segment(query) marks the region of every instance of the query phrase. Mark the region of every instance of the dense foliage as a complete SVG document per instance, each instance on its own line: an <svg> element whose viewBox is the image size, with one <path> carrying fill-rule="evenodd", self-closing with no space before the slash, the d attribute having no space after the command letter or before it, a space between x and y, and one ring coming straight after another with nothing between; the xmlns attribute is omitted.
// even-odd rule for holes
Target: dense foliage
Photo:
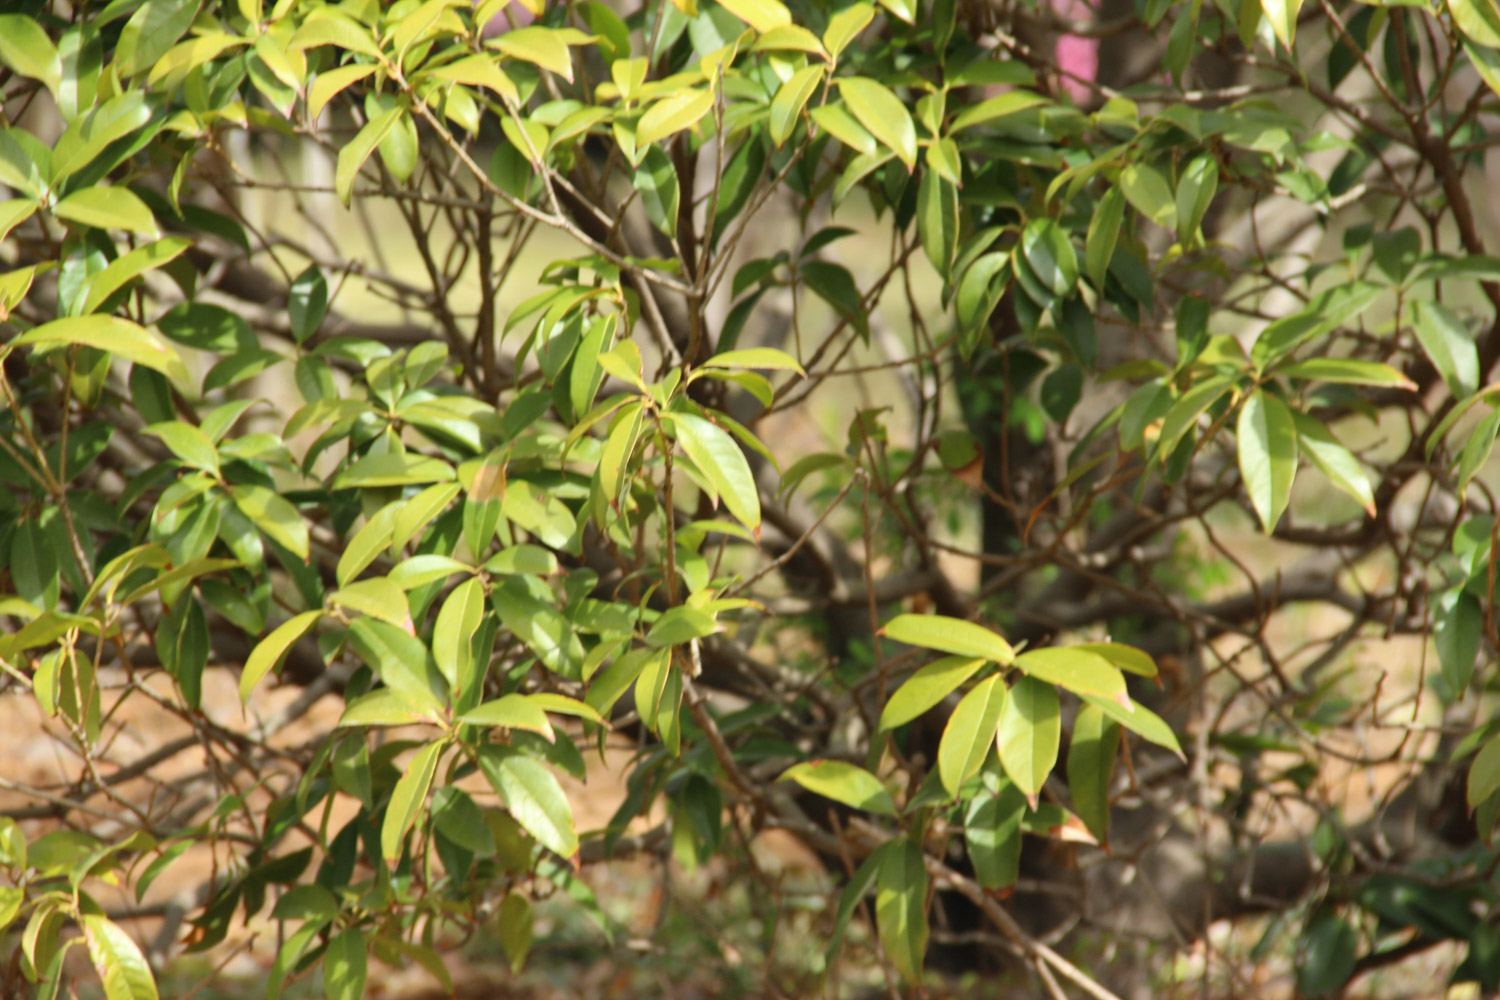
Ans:
<svg viewBox="0 0 1500 1000"><path fill-rule="evenodd" d="M1244 995L1278 961L1311 996L1442 945L1453 980L1500 986L1491 832L1500 804L1494 610L1500 275L1491 237L1500 19L1494 0L1156 0L1091 8L948 0L867 2L434 0L22 0L0 16L0 531L0 699L34 702L68 775L50 784L0 765L0 920L10 988L56 997L86 951L110 1000L149 998L180 951L209 951L268 914L279 929L266 994L320 973L329 998L360 997L376 960L449 974L439 955L486 927L521 969L542 899L568 898L610 943L652 931L621 927L593 873L641 855L753 890L710 952L755 957L742 989L799 996L843 982L892 990L981 968L1050 996L1148 994L1176 982L1190 953L1204 994ZM180 932L168 907L164 947L142 949L135 911L106 904L100 886L124 883L134 900L193 852L209 860ZM773 828L791 832L836 875L829 893L786 893L747 845ZM623 803L603 829L581 828L562 779L594 776L607 748L630 747ZM130 719L144 705L185 732L140 750ZM311 738L283 739L331 697L340 707ZM1066 60L1059 35L1098 50L1098 66ZM1223 919L1255 928L1246 941L1209 933Z"/></svg>

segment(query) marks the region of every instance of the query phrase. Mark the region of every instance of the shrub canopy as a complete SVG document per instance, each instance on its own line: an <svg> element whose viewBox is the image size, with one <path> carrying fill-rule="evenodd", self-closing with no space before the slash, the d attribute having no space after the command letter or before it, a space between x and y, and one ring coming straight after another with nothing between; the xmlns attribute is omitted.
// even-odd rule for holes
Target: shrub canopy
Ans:
<svg viewBox="0 0 1500 1000"><path fill-rule="evenodd" d="M212 949L269 914L279 929L267 995L318 969L331 999L361 996L372 956L448 976L439 954L487 927L519 970L543 900L566 898L607 943L638 936L591 887L597 866L643 855L751 892L709 937L726 966L754 956L740 988L803 995L838 982L920 985L1007 954L1049 995L1111 996L1182 975L1161 959L1228 918L1264 932L1199 961L1204 984L1242 996L1249 968L1290 962L1299 993L1330 994L1371 970L1448 942L1453 979L1500 987L1489 837L1500 803L1494 559L1500 279L1486 179L1500 87L1500 10L1493 1L1213 0L1081 5L653 0L641 4L350 0L28 0L0 15L0 494L0 700L32 702L67 758L58 784L0 767L0 932L11 927L15 977L54 997L85 950L110 1000L151 998L175 954ZM145 950L109 882L138 899L185 855L213 859L185 917ZM764 830L790 831L837 875L810 903L761 868L747 845ZM580 823L578 786L608 747L629 747L621 806L601 828ZM171 732L138 749L135 718Z"/></svg>

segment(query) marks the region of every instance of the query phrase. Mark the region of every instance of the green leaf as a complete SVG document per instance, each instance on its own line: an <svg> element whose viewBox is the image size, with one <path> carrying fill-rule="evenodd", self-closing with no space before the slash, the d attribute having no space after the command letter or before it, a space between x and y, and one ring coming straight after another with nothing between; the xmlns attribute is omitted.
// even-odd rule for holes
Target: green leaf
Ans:
<svg viewBox="0 0 1500 1000"><path fill-rule="evenodd" d="M867 157L873 157L877 149L875 138L852 116L845 110L842 104L825 104L812 109L810 116L816 124L846 146Z"/></svg>
<svg viewBox="0 0 1500 1000"><path fill-rule="evenodd" d="M152 119L152 110L141 91L131 91L110 99L103 104L79 116L58 139L53 151L51 163L52 185L56 186L95 160L107 147L147 124Z"/></svg>
<svg viewBox="0 0 1500 1000"><path fill-rule="evenodd" d="M1480 45L1493 49L1500 48L1500 12L1491 0L1449 0L1447 5L1455 23L1466 36Z"/></svg>
<svg viewBox="0 0 1500 1000"><path fill-rule="evenodd" d="M965 840L977 879L984 888L994 890L1012 886L1018 877L1021 846L1022 820L1027 807L1025 798L1013 782L1001 776L998 792L992 794L988 788L983 789L970 803L965 816Z"/></svg>
<svg viewBox="0 0 1500 1000"><path fill-rule="evenodd" d="M235 484L228 488L236 505L265 535L306 562L309 555L309 538L307 525L294 505L278 494L265 487L251 484L243 485Z"/></svg>
<svg viewBox="0 0 1500 1000"><path fill-rule="evenodd" d="M119 229L139 233L153 239L158 238L159 232L152 212L140 198L127 188L118 186L96 186L73 192L56 204L53 209L54 214L63 219L102 229Z"/></svg>
<svg viewBox="0 0 1500 1000"><path fill-rule="evenodd" d="M179 256L193 244L190 240L180 237L168 237L123 254L104 269L89 277L85 286L84 304L78 312L85 314L94 312L121 287L148 270L161 267ZM0 238L3 238L4 223L0 223Z"/></svg>
<svg viewBox="0 0 1500 1000"><path fill-rule="evenodd" d="M1107 843L1109 824L1109 791L1120 740L1120 726L1094 705L1085 705L1076 716L1067 759L1068 783L1074 811L1101 843Z"/></svg>
<svg viewBox="0 0 1500 1000"><path fill-rule="evenodd" d="M703 362L700 367L711 368L738 368L794 371L802 375L806 374L801 365L793 358L781 350L763 347L734 350L721 353Z"/></svg>
<svg viewBox="0 0 1500 1000"><path fill-rule="evenodd" d="M1272 531L1288 503L1297 465L1297 438L1291 412L1280 399L1257 388L1242 406L1237 426L1238 458L1241 475L1252 504L1267 534Z"/></svg>
<svg viewBox="0 0 1500 1000"><path fill-rule="evenodd" d="M1040 218L1028 223L1021 236L1021 248L1027 264L1033 273L1055 296L1063 297L1070 293L1078 280L1078 269L1076 256L1066 234L1058 224L1049 218Z"/></svg>
<svg viewBox="0 0 1500 1000"><path fill-rule="evenodd" d="M958 191L954 183L944 178L935 170L924 170L918 192L917 213L918 231L924 251L937 273L945 279L951 274L959 236L960 220Z"/></svg>
<svg viewBox="0 0 1500 1000"><path fill-rule="evenodd" d="M159 438L178 459L215 477L219 475L218 453L212 442L199 428L181 421L176 420L149 425L145 431Z"/></svg>
<svg viewBox="0 0 1500 1000"><path fill-rule="evenodd" d="M1015 660L1015 653L1008 642L992 631L977 624L946 616L906 614L892 619L879 632L891 640L964 657L978 657L1007 667Z"/></svg>
<svg viewBox="0 0 1500 1000"><path fill-rule="evenodd" d="M1180 441L1188 432L1196 427L1202 414L1233 389L1236 377L1225 375L1215 375L1202 381L1181 395L1172 405L1163 418L1156 446L1156 453L1164 463L1170 459Z"/></svg>
<svg viewBox="0 0 1500 1000"><path fill-rule="evenodd" d="M674 413L670 416L676 439L734 516L757 534L762 520L757 486L743 451L729 434L704 418L684 413Z"/></svg>
<svg viewBox="0 0 1500 1000"><path fill-rule="evenodd" d="M1365 385L1416 390L1416 384L1391 366L1378 362L1344 358L1311 358L1276 367L1275 372L1286 376L1342 384Z"/></svg>
<svg viewBox="0 0 1500 1000"><path fill-rule="evenodd" d="M883 84L868 78L855 76L838 78L838 84L844 101L857 120L878 140L897 155L910 171L914 169L917 152L917 142L914 124L905 106L897 96Z"/></svg>
<svg viewBox="0 0 1500 1000"><path fill-rule="evenodd" d="M1095 209L1086 235L1085 252L1085 269L1091 282L1096 289L1102 290L1110 261L1113 255L1123 217L1125 197L1120 187L1111 187L1099 201Z"/></svg>
<svg viewBox="0 0 1500 1000"><path fill-rule="evenodd" d="M1125 728L1160 746L1170 750L1180 758L1186 759L1175 735L1164 720L1140 704L1135 704L1133 710L1127 712L1116 702L1090 695L1081 695L1081 700L1100 709L1107 716Z"/></svg>
<svg viewBox="0 0 1500 1000"><path fill-rule="evenodd" d="M349 64L318 73L307 93L306 104L309 119L315 122L320 119L325 108L332 99L349 87L374 73L379 67L374 64ZM379 142L375 139L365 151L362 156L368 157L369 151ZM349 177L350 185L358 172L358 165L354 165L354 174Z"/></svg>
<svg viewBox="0 0 1500 1000"><path fill-rule="evenodd" d="M814 64L803 68L794 74L779 88L772 102L770 112L770 134L777 147L784 145L799 124L803 110L824 75L824 67L820 64Z"/></svg>
<svg viewBox="0 0 1500 1000"><path fill-rule="evenodd" d="M1461 397L1474 392L1479 383L1479 365L1476 347L1467 328L1455 314L1439 303L1418 300L1411 303L1414 331L1422 348L1454 394Z"/></svg>
<svg viewBox="0 0 1500 1000"><path fill-rule="evenodd" d="M118 74L124 78L149 70L170 50L190 27L199 10L201 0L147 0L131 16L120 34L115 53Z"/></svg>
<svg viewBox="0 0 1500 1000"><path fill-rule="evenodd" d="M251 690L267 674L278 667L289 650L324 614L321 610L300 613L279 626L257 644L246 661L240 680L239 689L242 701L247 701Z"/></svg>
<svg viewBox="0 0 1500 1000"><path fill-rule="evenodd" d="M350 142L341 148L338 155L335 176L335 187L339 198L346 208L350 205L353 187L360 171L372 152L380 145L395 126L404 111L399 106L382 113L366 123Z"/></svg>
<svg viewBox="0 0 1500 1000"><path fill-rule="evenodd" d="M1500 788L1500 736L1492 738L1482 746L1471 765L1467 780L1467 799L1470 810L1476 808Z"/></svg>
<svg viewBox="0 0 1500 1000"><path fill-rule="evenodd" d="M7 886L0 888L0 933L4 932L10 925L18 914L25 899L25 891L18 887Z"/></svg>
<svg viewBox="0 0 1500 1000"><path fill-rule="evenodd" d="M459 717L460 722L473 725L525 730L539 734L550 742L555 739L554 731L542 707L529 696L518 694L511 694L483 704Z"/></svg>
<svg viewBox="0 0 1500 1000"><path fill-rule="evenodd" d="M101 979L107 1000L157 1000L158 994L156 984L149 965L133 939L123 929L100 914L85 913L78 916L78 921L86 940L90 957Z"/></svg>
<svg viewBox="0 0 1500 1000"><path fill-rule="evenodd" d="M876 920L880 941L886 957L907 983L920 986L928 933L926 914L927 878L921 844L905 838L883 858L878 877L876 900Z"/></svg>
<svg viewBox="0 0 1500 1000"><path fill-rule="evenodd" d="M696 88L675 92L652 105L641 117L636 128L637 149L694 126L713 107L713 91L706 88Z"/></svg>
<svg viewBox="0 0 1500 1000"><path fill-rule="evenodd" d="M470 673L473 659L472 640L480 625L483 616L485 600L483 585L479 579L471 578L458 585L448 596L438 614L433 633L432 650L437 667L455 693L460 692L465 686L462 682Z"/></svg>
<svg viewBox="0 0 1500 1000"><path fill-rule="evenodd" d="M868 319L863 299L852 276L846 267L831 262L813 259L802 261L797 269L803 282L839 313L850 321L863 337L868 334Z"/></svg>
<svg viewBox="0 0 1500 1000"><path fill-rule="evenodd" d="M825 953L825 966L832 966L837 957L848 925L861 901L876 884L884 860L892 852L899 849L897 840L889 840L875 848L856 870L848 883L841 892L833 926Z"/></svg>
<svg viewBox="0 0 1500 1000"><path fill-rule="evenodd" d="M143 327L129 320L109 315L89 315L56 320L36 327L12 341L15 346L43 346L66 345L91 347L154 370L184 383L188 381L186 370L175 350Z"/></svg>
<svg viewBox="0 0 1500 1000"><path fill-rule="evenodd" d="M40 81L56 96L62 73L62 64L56 47L43 29L31 17L21 14L0 14L0 62L21 76Z"/></svg>
<svg viewBox="0 0 1500 1000"><path fill-rule="evenodd" d="M938 704L971 677L984 664L985 660L958 656L948 656L923 667L898 688L888 701L882 713L879 728L884 731L904 725Z"/></svg>
<svg viewBox="0 0 1500 1000"><path fill-rule="evenodd" d="M1320 336L1358 317L1383 290L1380 286L1365 281L1337 285L1314 296L1302 311L1269 324L1251 346L1251 356L1258 369L1262 370L1303 343Z"/></svg>
<svg viewBox="0 0 1500 1000"><path fill-rule="evenodd" d="M1375 516L1375 504L1370 480L1360 463L1349 450L1336 441L1323 423L1305 414L1293 412L1292 416L1296 431L1299 454L1306 456L1329 480L1332 484L1355 499L1370 516Z"/></svg>
<svg viewBox="0 0 1500 1000"><path fill-rule="evenodd" d="M1122 671L1149 678L1157 678L1158 670L1153 659L1146 653L1133 647L1117 643L1106 642L1076 644L1068 648L1094 653L1102 657Z"/></svg>
<svg viewBox="0 0 1500 1000"><path fill-rule="evenodd" d="M572 62L565 35L553 29L535 26L529 26L515 30L510 30L486 42L507 55L533 64L561 76L570 83L574 80Z"/></svg>
<svg viewBox="0 0 1500 1000"><path fill-rule="evenodd" d="M393 789L381 828L381 855L389 864L399 859L407 832L411 829L424 807L445 744L441 741L435 741L424 746L418 751Z"/></svg>
<svg viewBox="0 0 1500 1000"><path fill-rule="evenodd" d="M791 12L778 0L721 0L721 5L761 34L792 23Z"/></svg>
<svg viewBox="0 0 1500 1000"><path fill-rule="evenodd" d="M1463 38L1463 47L1477 73L1497 96L1500 96L1500 53L1493 48L1473 44L1468 38ZM1500 39L1500 32L1497 32L1497 39Z"/></svg>
<svg viewBox="0 0 1500 1000"><path fill-rule="evenodd" d="M480 768L515 820L543 846L564 858L571 858L578 853L578 841L575 833L572 814L566 798L555 777L538 761L504 748L483 747L479 756Z"/></svg>
<svg viewBox="0 0 1500 1000"><path fill-rule="evenodd" d="M326 314L328 303L328 292L326 282L316 264L309 266L295 278L289 288L288 313L293 338L299 343L305 342L321 325Z"/></svg>
<svg viewBox="0 0 1500 1000"><path fill-rule="evenodd" d="M447 80L474 87L485 87L504 99L516 104L521 104L519 93L512 79L500 69L495 58L486 53L477 53L445 65L432 72L432 76L438 79Z"/></svg>
<svg viewBox="0 0 1500 1000"><path fill-rule="evenodd" d="M1471 682L1484 628L1484 611L1478 599L1460 588L1455 588L1442 594L1436 602L1433 638L1443 677L1453 698L1462 698Z"/></svg>
<svg viewBox="0 0 1500 1000"><path fill-rule="evenodd" d="M1049 103L1047 99L1037 94L1023 90L1014 90L983 101L960 112L952 121L949 127L951 132L956 132L1005 117L1011 116Z"/></svg>
<svg viewBox="0 0 1500 1000"><path fill-rule="evenodd" d="M977 773L995 739L997 727L1006 701L1006 686L1002 676L995 674L979 682L961 701L949 719L940 742L938 754L939 771L943 787L953 796L957 796L959 789L973 774Z"/></svg>
<svg viewBox="0 0 1500 1000"><path fill-rule="evenodd" d="M1153 167L1142 163L1133 163L1121 171L1119 187L1132 205L1150 220L1165 229L1176 230L1178 222L1175 198L1171 188L1162 173Z"/></svg>
<svg viewBox="0 0 1500 1000"><path fill-rule="evenodd" d="M426 646L406 630L375 618L363 617L352 622L348 631L349 641L355 651L386 685L404 693L421 706L443 699L446 694L446 681L431 662Z"/></svg>
<svg viewBox="0 0 1500 1000"><path fill-rule="evenodd" d="M681 606L668 609L655 623L647 634L646 641L650 647L668 647L682 644L714 634L724 630L713 614L698 608Z"/></svg>
<svg viewBox="0 0 1500 1000"><path fill-rule="evenodd" d="M1001 715L997 738L1001 762L1007 775L1035 806L1036 798L1057 760L1060 743L1060 713L1057 691L1052 685L1031 677L1022 677L1012 688Z"/></svg>
<svg viewBox="0 0 1500 1000"><path fill-rule="evenodd" d="M679 185L675 169L670 158L659 146L651 145L646 150L640 166L632 175L632 181L640 196L648 217L655 226L669 237L676 237L680 198Z"/></svg>
<svg viewBox="0 0 1500 1000"><path fill-rule="evenodd" d="M401 502L393 502L372 515L347 544L336 567L335 576L337 583L342 586L348 583L365 569L384 551L390 547L393 531L393 525L403 508Z"/></svg>
<svg viewBox="0 0 1500 1000"><path fill-rule="evenodd" d="M327 600L332 605L368 615L389 623L410 633L414 633L414 627L405 593L400 586L387 577L378 577L349 584L328 595Z"/></svg>
<svg viewBox="0 0 1500 1000"><path fill-rule="evenodd" d="M441 706L430 693L425 692L419 697L387 687L378 689L350 702L337 723L338 727L371 726L389 726L439 722Z"/></svg>
<svg viewBox="0 0 1500 1000"><path fill-rule="evenodd" d="M353 463L335 479L333 489L382 487L452 481L456 473L447 462L410 453L389 452L365 457Z"/></svg>
<svg viewBox="0 0 1500 1000"><path fill-rule="evenodd" d="M30 218L39 209L37 203L28 199L16 198L0 204L0 241L3 241L16 226ZM2 302L4 296L0 296Z"/></svg>
<svg viewBox="0 0 1500 1000"><path fill-rule="evenodd" d="M796 764L783 773L778 780L792 780L809 791L860 810L887 815L895 815L897 810L889 793L875 776L863 768L842 761L820 760Z"/></svg>
<svg viewBox="0 0 1500 1000"><path fill-rule="evenodd" d="M1359 934L1355 927L1346 921L1330 913L1324 913L1313 920L1301 939L1296 964L1296 985L1299 996L1314 997L1335 994L1349 981L1356 969Z"/></svg>
<svg viewBox="0 0 1500 1000"><path fill-rule="evenodd" d="M533 928L532 908L529 900L516 891L510 891L500 906L498 918L498 935L513 972L519 972L531 947Z"/></svg>
<svg viewBox="0 0 1500 1000"><path fill-rule="evenodd" d="M367 943L364 935L358 928L349 928L334 936L329 942L323 958L323 975L326 1000L363 1000L367 973Z"/></svg>
<svg viewBox="0 0 1500 1000"><path fill-rule="evenodd" d="M1217 163L1210 154L1199 154L1184 168L1178 182L1175 201L1180 239L1186 242L1196 241L1202 220L1208 209L1217 190L1219 171Z"/></svg>
<svg viewBox="0 0 1500 1000"><path fill-rule="evenodd" d="M830 56L836 60L850 42L854 40L873 20L874 10L870 3L860 2L847 7L830 17L823 38L823 44Z"/></svg>
<svg viewBox="0 0 1500 1000"><path fill-rule="evenodd" d="M1015 665L1031 676L1079 694L1090 694L1114 700L1128 711L1131 704L1121 672L1106 658L1091 650L1074 646L1034 649L1016 656Z"/></svg>
<svg viewBox="0 0 1500 1000"><path fill-rule="evenodd" d="M1261 0L1261 8L1277 39L1290 51L1293 45L1298 17L1302 0Z"/></svg>

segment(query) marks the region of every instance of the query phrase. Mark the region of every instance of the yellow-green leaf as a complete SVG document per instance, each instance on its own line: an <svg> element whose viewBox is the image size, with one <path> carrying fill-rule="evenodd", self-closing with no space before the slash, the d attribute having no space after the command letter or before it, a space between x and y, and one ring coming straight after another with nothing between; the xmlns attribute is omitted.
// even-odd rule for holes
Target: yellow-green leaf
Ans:
<svg viewBox="0 0 1500 1000"><path fill-rule="evenodd" d="M413 826L425 805L444 744L440 742L434 742L426 745L416 754L393 790L382 826L381 835L382 856L388 863L399 859L406 834Z"/></svg>
<svg viewBox="0 0 1500 1000"><path fill-rule="evenodd" d="M1092 650L1076 647L1030 649L1016 657L1015 664L1029 675L1079 694L1090 694L1114 700L1129 710L1130 702L1121 672L1107 659Z"/></svg>
<svg viewBox="0 0 1500 1000"><path fill-rule="evenodd" d="M796 764L783 773L778 780L791 780L810 791L857 809L888 815L896 815L896 807L889 793L875 776L862 768L842 761L821 760Z"/></svg>
<svg viewBox="0 0 1500 1000"><path fill-rule="evenodd" d="M502 34L487 42L509 56L526 61L563 77L571 83L573 79L572 57L564 37L552 29L535 26L529 26Z"/></svg>
<svg viewBox="0 0 1500 1000"><path fill-rule="evenodd" d="M917 151L915 126L905 106L896 95L883 84L865 77L847 77L839 79L840 91L845 103L858 121L878 140L898 156L910 172L915 166Z"/></svg>
<svg viewBox="0 0 1500 1000"><path fill-rule="evenodd" d="M881 634L894 641L936 650L959 656L976 657L995 662L1003 666L1008 665L1015 659L1014 651L1008 642L997 634L981 625L946 616L907 614L894 618L881 629Z"/></svg>
<svg viewBox="0 0 1500 1000"><path fill-rule="evenodd" d="M30 17L19 13L0 14L0 62L21 76L40 81L56 96L62 74L62 64L56 47L41 26Z"/></svg>
<svg viewBox="0 0 1500 1000"><path fill-rule="evenodd" d="M670 415L677 440L735 517L753 531L759 531L761 511L756 482L742 450L729 434L707 420L690 414L677 413Z"/></svg>
<svg viewBox="0 0 1500 1000"><path fill-rule="evenodd" d="M938 660L916 672L892 694L881 715L879 727L882 731L904 725L935 706L972 676L986 661L981 659L958 656L949 656Z"/></svg>
<svg viewBox="0 0 1500 1000"><path fill-rule="evenodd" d="M770 115L770 130L773 141L779 146L785 143L797 126L804 108L823 76L823 66L811 65L798 71L779 88L771 106Z"/></svg>
<svg viewBox="0 0 1500 1000"><path fill-rule="evenodd" d="M349 86L371 75L379 67L368 64L353 64L339 67L318 73L307 93L307 107L309 119L315 122L320 118L325 107L331 100Z"/></svg>
<svg viewBox="0 0 1500 1000"><path fill-rule="evenodd" d="M787 7L778 0L721 0L721 5L758 32L764 33L792 23L792 17Z"/></svg>
<svg viewBox="0 0 1500 1000"><path fill-rule="evenodd" d="M882 861L878 876L876 900L876 922L881 944L886 956L904 980L916 986L922 983L922 965L927 943L928 929L926 917L927 879L922 846L908 838L890 846Z"/></svg>
<svg viewBox="0 0 1500 1000"><path fill-rule="evenodd" d="M308 527L295 506L279 494L263 486L252 484L236 484L229 487L231 495L236 505L265 535L305 561L309 554Z"/></svg>
<svg viewBox="0 0 1500 1000"><path fill-rule="evenodd" d="M433 77L476 87L482 86L512 103L519 103L519 94L515 85L499 66L494 58L484 53L478 53L446 65L433 72Z"/></svg>
<svg viewBox="0 0 1500 1000"><path fill-rule="evenodd" d="M411 633L415 632L405 592L388 577L376 577L346 585L328 595L328 602L332 605L380 619Z"/></svg>
<svg viewBox="0 0 1500 1000"><path fill-rule="evenodd" d="M96 186L74 192L55 205L52 212L60 218L102 229L118 229L136 232L154 239L159 235L154 217L145 202L127 188L116 186Z"/></svg>
<svg viewBox="0 0 1500 1000"><path fill-rule="evenodd" d="M459 717L460 722L473 725L527 730L538 734L552 742L556 737L542 707L528 696L519 694L511 694L483 704Z"/></svg>
<svg viewBox="0 0 1500 1000"><path fill-rule="evenodd" d="M1276 37L1287 49L1291 51L1295 35L1297 20L1301 5L1301 0L1261 0L1262 11L1269 22Z"/></svg>
<svg viewBox="0 0 1500 1000"><path fill-rule="evenodd" d="M103 315L90 315L56 320L34 328L11 342L17 346L46 346L73 345L93 347L136 364L140 364L183 382L187 382L187 372L175 350L146 329L131 321L119 317Z"/></svg>
<svg viewBox="0 0 1500 1000"><path fill-rule="evenodd" d="M1291 412L1279 398L1258 389L1244 402L1237 424L1238 458L1242 479L1252 504L1267 534L1272 531L1288 503L1297 465L1297 438Z"/></svg>
<svg viewBox="0 0 1500 1000"><path fill-rule="evenodd" d="M963 698L949 719L940 742L938 756L940 780L950 795L956 796L964 782L979 770L995 737L1007 696L1005 681L1001 675L994 674L980 682Z"/></svg>
<svg viewBox="0 0 1500 1000"><path fill-rule="evenodd" d="M1014 90L979 103L959 113L953 120L949 129L955 132L1001 118L1010 116L1049 103L1046 98L1026 90Z"/></svg>
<svg viewBox="0 0 1500 1000"><path fill-rule="evenodd" d="M637 125L636 134L637 149L695 125L711 109L713 102L713 94L711 90L704 88L676 92L652 105L641 117Z"/></svg>
<svg viewBox="0 0 1500 1000"><path fill-rule="evenodd" d="M830 55L836 59L852 40L858 36L872 21L875 11L870 3L860 2L847 7L830 17L823 38L823 44Z"/></svg>
<svg viewBox="0 0 1500 1000"><path fill-rule="evenodd" d="M1001 762L1008 776L1034 805L1038 794L1057 759L1060 743L1060 711L1056 687L1030 676L1019 679L1011 690L1001 714L997 738Z"/></svg>
<svg viewBox="0 0 1500 1000"><path fill-rule="evenodd" d="M320 610L301 613L279 626L257 644L252 651L243 668L239 686L242 701L247 700L250 692L263 677L277 667L290 649L313 625L324 613Z"/></svg>
<svg viewBox="0 0 1500 1000"><path fill-rule="evenodd" d="M85 284L86 293L82 313L91 313L126 283L148 270L160 267L177 257L192 245L191 241L183 237L169 237L135 249L117 258L102 270L90 276ZM5 226L0 221L0 238L3 238Z"/></svg>
<svg viewBox="0 0 1500 1000"><path fill-rule="evenodd" d="M77 918L86 940L90 957L101 979L106 1000L157 1000L158 992L150 967L134 940L124 930L101 914L85 913Z"/></svg>

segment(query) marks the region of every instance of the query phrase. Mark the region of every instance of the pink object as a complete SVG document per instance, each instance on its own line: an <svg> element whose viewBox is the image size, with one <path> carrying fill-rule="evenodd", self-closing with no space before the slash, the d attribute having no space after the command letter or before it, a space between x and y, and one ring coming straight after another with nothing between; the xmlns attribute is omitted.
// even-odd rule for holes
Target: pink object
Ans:
<svg viewBox="0 0 1500 1000"><path fill-rule="evenodd" d="M1084 103L1093 93L1084 81L1092 82L1097 78L1099 40L1071 35L1061 35L1055 45L1055 57L1059 66L1066 73L1061 78L1061 85L1077 103ZM1069 20L1082 20L1090 18L1093 12L1083 0L1052 0L1053 11L1060 17Z"/></svg>

